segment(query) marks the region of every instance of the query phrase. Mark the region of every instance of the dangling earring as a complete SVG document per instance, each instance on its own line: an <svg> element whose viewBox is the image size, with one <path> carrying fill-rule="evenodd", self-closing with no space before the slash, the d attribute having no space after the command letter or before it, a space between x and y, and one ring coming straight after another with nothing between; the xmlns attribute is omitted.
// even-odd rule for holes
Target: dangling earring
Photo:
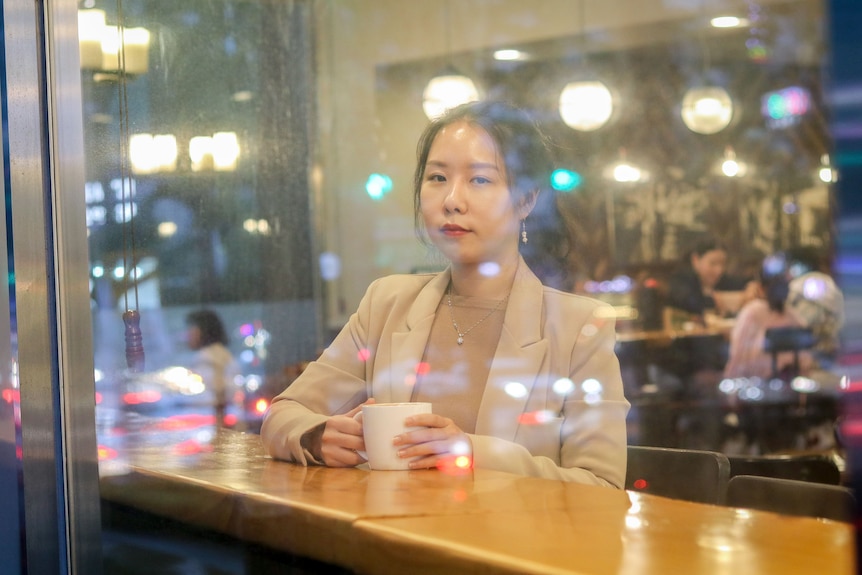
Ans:
<svg viewBox="0 0 862 575"><path fill-rule="evenodd" d="M522 219L521 234L521 241L523 244L527 244L528 242L525 219Z"/></svg>

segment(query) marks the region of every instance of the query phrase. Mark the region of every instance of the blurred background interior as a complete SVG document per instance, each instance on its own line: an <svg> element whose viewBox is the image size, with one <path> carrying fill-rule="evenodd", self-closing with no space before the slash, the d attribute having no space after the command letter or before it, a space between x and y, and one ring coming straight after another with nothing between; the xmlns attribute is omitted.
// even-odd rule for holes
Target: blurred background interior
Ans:
<svg viewBox="0 0 862 575"><path fill-rule="evenodd" d="M835 170L825 90L828 49L826 7L822 1L652 1L648 3L569 1L186 2L87 2L79 10L86 165L87 215L96 376L104 425L128 411L154 416L209 400L165 382L165 369L189 364L183 317L194 308L209 307L221 315L242 374L235 379L235 415L228 422L253 431L268 403L324 347L358 303L366 285L381 275L439 268L440 262L414 238L411 187L415 139L429 118L452 99L501 98L529 109L552 141L556 170L551 176L575 246L570 257L571 289L615 304L626 385L635 407L631 415L631 442L755 451L834 446L831 434L806 428L769 446L739 431L734 402L797 404L799 392L836 390L844 373L801 383L752 381L694 383L672 365L681 337L726 339L728 333L667 334L692 324L666 322L668 279L699 239L714 238L727 247L727 273L755 280L765 256L799 246L810 248L830 270L835 260ZM122 311L139 308L147 367L145 376L129 376L125 364ZM703 407L716 412L715 428L702 433L686 428L686 420ZM812 415L816 429L836 418L833 408ZM117 57L117 25L123 26L127 52Z"/></svg>
<svg viewBox="0 0 862 575"><path fill-rule="evenodd" d="M237 373L230 378L225 426L255 433L271 398L290 383L341 328L371 281L386 274L440 269L441 263L414 238L412 185L416 139L430 117L461 99L503 98L527 109L550 138L557 171L550 176L575 246L570 257L571 290L613 303L620 335L618 349L630 402L629 440L632 444L721 450L732 454L823 453L845 466L839 397L860 377L862 345L858 300L858 267L842 254L842 242L858 242L858 228L838 226L847 210L835 188L843 176L834 148L841 101L830 101L831 24L826 0L515 0L81 0L78 5L89 283L99 456L102 473L110 473L119 447L132 438L163 433L182 454L205 450L215 430L213 390L193 367L196 351L187 344L189 312L204 308L215 311L224 325ZM727 273L757 280L765 256L803 246L816 255L845 297L840 355L815 372L778 370L764 378L679 373L672 365L679 346L693 340L726 343L740 305L731 306L710 324L667 315L668 280L698 240L710 237L727 247ZM138 310L146 367L138 372L128 370L125 310ZM4 403L11 404L17 386L4 382Z"/></svg>

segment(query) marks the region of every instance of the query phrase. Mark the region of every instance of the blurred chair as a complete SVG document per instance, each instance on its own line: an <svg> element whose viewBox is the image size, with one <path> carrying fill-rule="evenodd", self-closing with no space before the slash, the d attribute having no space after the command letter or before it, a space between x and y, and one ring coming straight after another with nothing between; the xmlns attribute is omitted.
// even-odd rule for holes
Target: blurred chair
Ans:
<svg viewBox="0 0 862 575"><path fill-rule="evenodd" d="M779 377L783 374L778 368L778 354L785 352L792 352L794 361L791 374L786 374L793 378L800 374L799 359L799 352L805 350L813 348L816 343L816 339L811 329L799 327L776 327L765 330L764 351L771 354L772 364L772 377Z"/></svg>
<svg viewBox="0 0 862 575"><path fill-rule="evenodd" d="M760 476L738 475L730 479L727 489L726 506L739 507L779 513L789 515L824 518L851 523L855 521L856 509L856 502L852 491L846 487L786 479Z"/></svg>
<svg viewBox="0 0 862 575"><path fill-rule="evenodd" d="M629 445L628 450L627 472L625 489L634 491L700 503L721 504L726 494L730 471L730 463L725 455L717 452L683 449Z"/></svg>
<svg viewBox="0 0 862 575"><path fill-rule="evenodd" d="M838 485L842 484L841 471L836 462L831 456L824 454L802 454L794 455L739 456L735 455L728 456L730 464L730 477L743 475L754 476L761 476L833 485Z"/></svg>

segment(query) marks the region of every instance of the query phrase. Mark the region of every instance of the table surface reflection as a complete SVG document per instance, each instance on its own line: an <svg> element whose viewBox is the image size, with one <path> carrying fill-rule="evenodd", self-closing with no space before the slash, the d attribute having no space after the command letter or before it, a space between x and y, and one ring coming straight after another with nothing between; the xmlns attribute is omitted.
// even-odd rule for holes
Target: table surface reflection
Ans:
<svg viewBox="0 0 862 575"><path fill-rule="evenodd" d="M729 574L854 573L854 529L842 523L684 502L659 497L478 469L453 476L439 471L372 471L360 468L340 469L305 467L270 459L264 452L258 436L219 430L210 440L191 450L187 442L130 443L117 451L117 458L101 464L101 486L104 499L282 551L344 566L361 573L571 573L588 574L674 573Z"/></svg>

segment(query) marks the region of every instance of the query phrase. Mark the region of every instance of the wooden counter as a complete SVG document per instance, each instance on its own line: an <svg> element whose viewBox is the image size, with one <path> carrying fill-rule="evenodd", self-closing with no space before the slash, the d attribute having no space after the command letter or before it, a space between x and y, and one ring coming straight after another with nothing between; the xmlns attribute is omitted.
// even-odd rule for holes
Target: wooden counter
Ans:
<svg viewBox="0 0 862 575"><path fill-rule="evenodd" d="M359 573L428 573L666 574L670 573L783 575L799 573L851 575L855 565L853 528L842 523L690 503L641 494L526 477L479 469L455 477L435 470L401 472L303 467L267 458L257 436L221 431L212 441L192 449L167 443L121 448L116 459L102 465L102 498L110 501L278 550L349 568Z"/></svg>

